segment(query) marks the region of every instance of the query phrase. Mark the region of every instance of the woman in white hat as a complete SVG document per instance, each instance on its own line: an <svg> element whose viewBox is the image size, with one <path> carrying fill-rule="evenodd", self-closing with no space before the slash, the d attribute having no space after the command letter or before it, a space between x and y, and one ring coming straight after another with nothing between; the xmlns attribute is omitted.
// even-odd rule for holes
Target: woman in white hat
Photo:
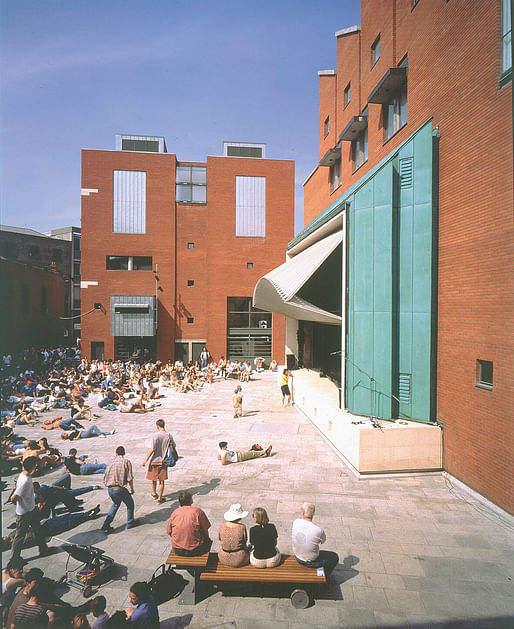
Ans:
<svg viewBox="0 0 514 629"><path fill-rule="evenodd" d="M247 533L245 525L241 523L241 519L247 516L248 512L243 510L240 504L233 504L230 508L224 515L225 522L220 525L218 538L220 541L220 549L218 553L219 562L224 565L230 567L240 567L248 564L250 555L247 549Z"/></svg>

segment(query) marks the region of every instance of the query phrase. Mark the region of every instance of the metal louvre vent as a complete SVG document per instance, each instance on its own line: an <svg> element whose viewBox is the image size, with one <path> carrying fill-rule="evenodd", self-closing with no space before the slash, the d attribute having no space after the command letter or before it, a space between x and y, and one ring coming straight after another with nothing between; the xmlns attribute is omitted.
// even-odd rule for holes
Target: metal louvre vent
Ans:
<svg viewBox="0 0 514 629"><path fill-rule="evenodd" d="M154 140L146 140L128 139L122 138L122 150L130 151L145 152L159 152L159 142Z"/></svg>
<svg viewBox="0 0 514 629"><path fill-rule="evenodd" d="M227 148L227 156L238 157L262 158L262 147L252 147L236 146L228 145Z"/></svg>
<svg viewBox="0 0 514 629"><path fill-rule="evenodd" d="M405 374L399 373L398 390L398 395L400 402L405 404L409 404L411 400L411 374Z"/></svg>
<svg viewBox="0 0 514 629"><path fill-rule="evenodd" d="M400 186L402 189L411 188L413 184L413 158L399 159L400 181Z"/></svg>

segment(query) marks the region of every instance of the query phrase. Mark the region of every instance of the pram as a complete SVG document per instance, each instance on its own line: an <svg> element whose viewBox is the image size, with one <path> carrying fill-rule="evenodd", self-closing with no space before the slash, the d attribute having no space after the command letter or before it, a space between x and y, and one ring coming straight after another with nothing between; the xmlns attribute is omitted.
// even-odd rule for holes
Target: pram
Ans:
<svg viewBox="0 0 514 629"><path fill-rule="evenodd" d="M65 568L66 572L59 581L81 590L84 597L87 598L91 596L93 592L93 586L98 585L99 577L114 565L114 560L104 554L105 551L97 547L77 544L71 544L66 540L55 537L59 541L64 542L62 546L63 550L68 553L68 557ZM80 562L79 566L69 569L70 558Z"/></svg>

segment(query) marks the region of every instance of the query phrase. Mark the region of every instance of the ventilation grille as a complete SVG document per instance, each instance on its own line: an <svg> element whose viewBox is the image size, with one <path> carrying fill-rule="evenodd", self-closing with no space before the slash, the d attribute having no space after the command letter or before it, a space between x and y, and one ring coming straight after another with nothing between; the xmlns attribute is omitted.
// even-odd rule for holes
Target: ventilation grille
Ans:
<svg viewBox="0 0 514 629"><path fill-rule="evenodd" d="M399 160L400 176L400 186L402 189L411 188L413 184L413 158L407 158Z"/></svg>
<svg viewBox="0 0 514 629"><path fill-rule="evenodd" d="M398 395L400 402L405 404L409 404L411 400L411 374L405 374L399 373L398 391Z"/></svg>
<svg viewBox="0 0 514 629"><path fill-rule="evenodd" d="M226 150L228 155L226 156L237 157L262 158L262 147L253 147L237 146L229 145Z"/></svg>

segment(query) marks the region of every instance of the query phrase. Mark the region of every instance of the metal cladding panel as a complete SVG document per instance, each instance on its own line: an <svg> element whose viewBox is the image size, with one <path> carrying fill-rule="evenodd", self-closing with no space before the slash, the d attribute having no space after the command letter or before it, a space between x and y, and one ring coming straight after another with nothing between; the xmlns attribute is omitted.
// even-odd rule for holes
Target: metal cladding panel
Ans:
<svg viewBox="0 0 514 629"><path fill-rule="evenodd" d="M373 399L373 412L384 419L396 415L429 422L435 358L432 354L434 304L433 285L434 262L432 185L433 181L432 125L428 122L415 134L380 168L365 176L355 191L349 212L348 237L348 311L346 353L346 404L350 411L369 414L371 401L368 375L375 379L376 388ZM396 410L391 394L401 399Z"/></svg>
<svg viewBox="0 0 514 629"><path fill-rule="evenodd" d="M110 299L111 327L111 336L123 336L127 337L140 336L155 336L155 296L121 295L113 295ZM135 312L133 307L131 312L116 312L116 306L124 306L128 307L134 305L144 305L148 306L148 312Z"/></svg>
<svg viewBox="0 0 514 629"><path fill-rule="evenodd" d="M113 233L139 233L144 234L146 231L146 172L142 171L129 171L113 170Z"/></svg>
<svg viewBox="0 0 514 629"><path fill-rule="evenodd" d="M240 176L236 176L236 237L265 237L266 193L266 177Z"/></svg>

